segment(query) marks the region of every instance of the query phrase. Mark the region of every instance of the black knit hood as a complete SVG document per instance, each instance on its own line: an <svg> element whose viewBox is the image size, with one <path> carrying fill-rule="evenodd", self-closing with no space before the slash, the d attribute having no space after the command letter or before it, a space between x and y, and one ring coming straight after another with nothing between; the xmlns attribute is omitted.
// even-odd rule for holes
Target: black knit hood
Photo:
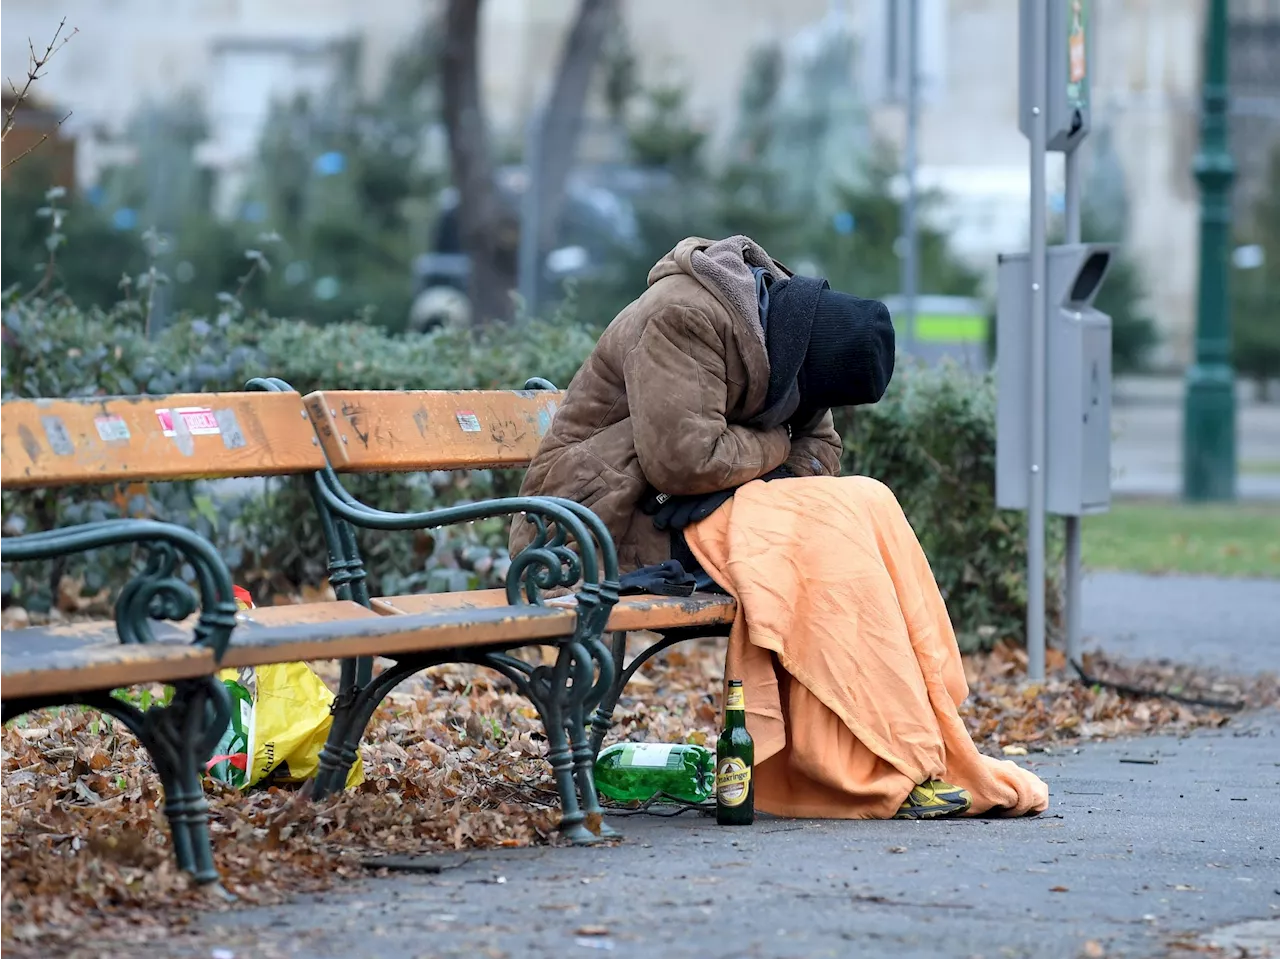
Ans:
<svg viewBox="0 0 1280 959"><path fill-rule="evenodd" d="M786 422L806 423L827 409L876 403L882 396L894 371L895 337L890 313L884 303L831 290L825 279L797 276L767 282L767 292L761 296L761 317L770 364L769 384L763 411L754 421L764 429Z"/></svg>

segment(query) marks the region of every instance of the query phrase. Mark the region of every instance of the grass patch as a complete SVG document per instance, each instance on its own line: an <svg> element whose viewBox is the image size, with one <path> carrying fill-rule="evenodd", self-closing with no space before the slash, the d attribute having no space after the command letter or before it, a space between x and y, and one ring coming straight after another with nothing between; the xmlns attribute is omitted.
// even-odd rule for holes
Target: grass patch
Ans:
<svg viewBox="0 0 1280 959"><path fill-rule="evenodd" d="M1269 476L1276 475L1280 475L1280 460L1264 460L1260 461L1245 461L1240 464L1240 473L1244 475L1264 475Z"/></svg>
<svg viewBox="0 0 1280 959"><path fill-rule="evenodd" d="M1124 570L1151 573L1179 573L1227 576L1280 578L1280 505L1194 505L1166 502L1118 501L1109 513L1083 519L1083 562L1087 568Z"/></svg>

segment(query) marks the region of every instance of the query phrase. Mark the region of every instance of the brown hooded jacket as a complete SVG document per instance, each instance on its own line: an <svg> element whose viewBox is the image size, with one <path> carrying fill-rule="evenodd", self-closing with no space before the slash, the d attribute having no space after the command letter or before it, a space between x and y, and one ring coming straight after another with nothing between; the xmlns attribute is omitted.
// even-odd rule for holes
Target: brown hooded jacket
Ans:
<svg viewBox="0 0 1280 959"><path fill-rule="evenodd" d="M841 444L829 411L810 432L792 437L786 425L765 431L746 425L764 406L770 366L760 322L753 265L789 276L790 272L745 235L716 241L685 238L649 272L647 290L612 321L570 387L522 482L522 494L566 497L589 507L602 519L614 537L623 571L670 559L670 540L639 507L650 485L670 495L707 493L742 485L786 463L797 476L838 474ZM513 555L529 543L534 531L529 524L514 524L510 544Z"/></svg>

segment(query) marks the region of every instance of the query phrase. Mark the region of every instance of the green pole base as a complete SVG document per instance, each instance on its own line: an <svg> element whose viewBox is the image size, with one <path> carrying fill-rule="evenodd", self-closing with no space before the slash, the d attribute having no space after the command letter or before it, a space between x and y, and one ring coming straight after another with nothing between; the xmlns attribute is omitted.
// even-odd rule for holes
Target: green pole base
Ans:
<svg viewBox="0 0 1280 959"><path fill-rule="evenodd" d="M1232 368L1225 364L1204 365L1196 364L1188 371L1186 385L1183 448L1183 497L1191 502L1228 502L1236 499L1236 427L1234 378Z"/></svg>

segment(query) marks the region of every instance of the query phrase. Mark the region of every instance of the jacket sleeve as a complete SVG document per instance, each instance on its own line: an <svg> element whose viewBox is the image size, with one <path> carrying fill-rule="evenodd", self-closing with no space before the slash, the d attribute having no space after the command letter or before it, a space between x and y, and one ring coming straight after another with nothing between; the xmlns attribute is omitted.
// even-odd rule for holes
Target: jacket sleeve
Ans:
<svg viewBox="0 0 1280 959"><path fill-rule="evenodd" d="M790 440L785 425L766 431L726 422L727 397L725 344L707 316L696 308L668 306L650 318L636 347L625 358L623 370L637 456L646 478L658 491L672 495L704 494L744 484L781 465L790 452Z"/></svg>
<svg viewBox="0 0 1280 959"><path fill-rule="evenodd" d="M797 476L839 476L842 447L841 438L834 425L832 413L829 409L814 426L803 432L793 433L791 440L791 451L785 465Z"/></svg>

